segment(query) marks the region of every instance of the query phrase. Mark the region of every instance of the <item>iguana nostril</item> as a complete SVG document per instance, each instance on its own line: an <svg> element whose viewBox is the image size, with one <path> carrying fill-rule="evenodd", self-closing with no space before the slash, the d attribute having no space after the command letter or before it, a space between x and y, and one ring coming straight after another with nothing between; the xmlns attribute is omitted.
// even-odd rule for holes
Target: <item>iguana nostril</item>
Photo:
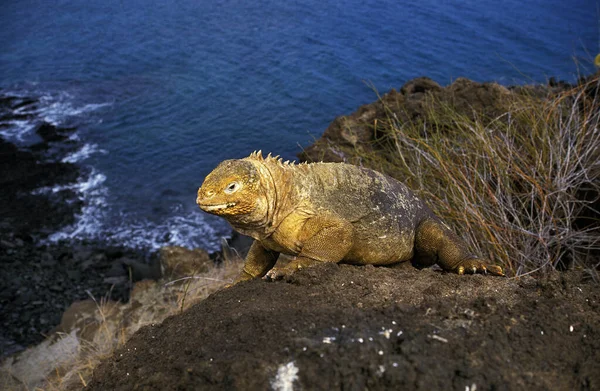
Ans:
<svg viewBox="0 0 600 391"><path fill-rule="evenodd" d="M199 204L206 200L210 198L214 195L214 191L205 191L201 189L203 188L199 188L197 194L196 204L197 203Z"/></svg>

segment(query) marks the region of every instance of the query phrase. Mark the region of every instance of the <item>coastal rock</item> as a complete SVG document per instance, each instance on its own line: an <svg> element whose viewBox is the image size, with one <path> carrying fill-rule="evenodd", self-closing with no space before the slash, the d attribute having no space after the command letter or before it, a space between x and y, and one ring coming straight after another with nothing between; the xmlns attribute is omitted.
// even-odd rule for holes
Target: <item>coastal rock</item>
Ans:
<svg viewBox="0 0 600 391"><path fill-rule="evenodd" d="M120 262L127 270L128 274L133 282L141 281L148 279L159 279L161 275L160 265L157 259L152 259L150 263L138 259L126 258L121 258Z"/></svg>
<svg viewBox="0 0 600 391"><path fill-rule="evenodd" d="M443 89L438 83L427 77L420 77L411 80L404 84L401 89L401 93L406 96L415 96L416 94L430 92L436 93Z"/></svg>
<svg viewBox="0 0 600 391"><path fill-rule="evenodd" d="M36 132L46 143L51 142L56 142L65 140L70 136L68 135L76 129L72 128L64 128L53 125L46 122L44 122L36 128Z"/></svg>
<svg viewBox="0 0 600 391"><path fill-rule="evenodd" d="M62 313L74 301L89 299L90 295L98 300L109 299L125 302L128 300L131 287L128 270L123 260L135 261L141 264L145 263L146 254L137 250L108 248L102 243L89 243L79 246L72 244L60 243L44 246L24 242L17 252L14 248L4 247L0 248L0 260L3 266L0 270L0 278L5 282L0 290L0 317L2 324L0 335L0 352L4 356L44 340L45 336L60 322ZM104 253L118 254L117 258L109 257ZM15 237L7 236L7 242L13 242Z"/></svg>
<svg viewBox="0 0 600 391"><path fill-rule="evenodd" d="M6 127L6 122L14 121L27 120L34 117L28 109L34 108L37 101L34 99L26 97L21 97L9 95L0 95L0 127Z"/></svg>
<svg viewBox="0 0 600 391"><path fill-rule="evenodd" d="M5 390L51 389L78 390L84 385L91 374L91 366L99 357L111 355L116 346L121 344L142 326L161 322L167 316L178 313L198 300L198 296L204 298L208 293L217 289L230 280L232 272L239 273L239 267L230 268L213 266L205 274L185 285L171 283L164 280L157 281L146 279L133 284L129 302L125 303L104 298L98 299L86 299L72 303L62 315L59 325L49 332L46 339L39 344L4 359L0 366L0 389ZM111 254L120 254L117 250ZM206 278L211 280L207 285Z"/></svg>
<svg viewBox="0 0 600 391"><path fill-rule="evenodd" d="M508 89L496 83L478 83L465 78L458 78L441 93L441 102L448 103L458 112L473 118L473 114L487 118L492 119L507 112L509 108L506 98L511 93Z"/></svg>
<svg viewBox="0 0 600 391"><path fill-rule="evenodd" d="M127 302L133 283L138 280L160 277L160 263L145 250L130 249L99 242L70 240L53 243L46 241L48 235L74 223L84 205L75 185L88 174L87 169L75 163L64 162L63 158L81 146L81 142L69 138L76 129L48 123L44 115L35 109L39 102L36 98L0 94L0 120L7 128L12 121L27 119L42 139L36 144L30 145L17 141L12 142L0 137L0 186L3 190L0 205L0 277L3 283L0 289L0 358L4 358L35 344L42 342L61 321L61 314L74 302L88 299Z"/></svg>
<svg viewBox="0 0 600 391"><path fill-rule="evenodd" d="M54 162L45 161L43 156L25 149L19 149L14 144L7 142L0 138L0 183L3 193L3 201L0 205L0 219L9 225L0 232L0 237L4 233L13 232L22 233L26 235L36 235L55 230L74 221L74 215L80 210L81 204L77 202L73 193L65 192L58 199L55 194L38 192L34 190L49 186L62 185L75 182L79 176L79 168L70 163Z"/></svg>
<svg viewBox="0 0 600 391"><path fill-rule="evenodd" d="M496 83L478 83L465 78L459 78L447 87L442 87L434 81L426 77L421 77L409 81L402 86L399 93L395 88L383 95L375 102L362 106L350 115L337 117L325 131L322 137L298 155L302 161L317 161L348 162L354 159L352 150L356 150L356 155L360 155L363 151L376 151L378 139L382 136L380 129L382 125L391 120L396 121L399 127L408 122L426 118L429 110L441 109L451 107L458 113L473 118L477 116L489 121L506 112L508 108L507 97L511 94L510 90Z"/></svg>
<svg viewBox="0 0 600 391"><path fill-rule="evenodd" d="M109 296L116 300L127 301L131 286L127 266L123 263L121 275L114 279L105 279L104 274L125 255L131 262L145 263L147 254L133 250L112 249L105 243L87 243L63 242L40 245L39 240L73 223L84 205L77 192L70 188L79 181L86 170L76 164L62 161L63 157L78 147L73 141L67 139L75 129L52 125L35 116L36 99L23 97L0 96L0 120L9 122L25 117L38 124L37 131L43 141L33 145L18 145L0 137L0 186L2 190L2 200L0 208L0 279L5 282L0 291L0 316L2 323L0 330L0 357L5 357L30 345L43 341L48 332L60 322L62 312L74 301L88 298L92 295L98 299ZM115 251L119 256L110 256Z"/></svg>
<svg viewBox="0 0 600 391"><path fill-rule="evenodd" d="M562 274L541 282L527 276L519 280L446 274L427 269L419 271L408 265L399 269L324 264L297 272L283 281L271 283L259 279L242 283L216 293L182 314L168 318L162 324L144 327L95 370L89 390L174 389L199 389L264 390L286 381L294 389L382 389L439 389L492 388L573 389L585 383L590 390L600 386L600 316L595 308L599 306L600 290L598 284L582 282L580 273ZM579 304L583 302L591 303L583 309ZM558 319L556 313L567 314Z"/></svg>

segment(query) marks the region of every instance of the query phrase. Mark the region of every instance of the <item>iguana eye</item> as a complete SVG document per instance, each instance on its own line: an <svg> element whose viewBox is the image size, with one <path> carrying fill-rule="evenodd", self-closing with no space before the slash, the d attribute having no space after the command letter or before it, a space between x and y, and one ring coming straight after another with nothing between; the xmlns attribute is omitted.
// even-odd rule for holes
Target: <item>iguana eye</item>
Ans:
<svg viewBox="0 0 600 391"><path fill-rule="evenodd" d="M231 194L235 192L240 189L240 184L237 182L232 182L225 188L224 192L228 194Z"/></svg>

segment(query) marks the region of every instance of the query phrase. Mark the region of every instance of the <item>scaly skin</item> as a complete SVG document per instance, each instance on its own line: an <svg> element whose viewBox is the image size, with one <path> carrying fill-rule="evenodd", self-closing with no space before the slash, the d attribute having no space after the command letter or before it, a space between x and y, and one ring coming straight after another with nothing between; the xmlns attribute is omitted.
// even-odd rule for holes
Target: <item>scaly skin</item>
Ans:
<svg viewBox="0 0 600 391"><path fill-rule="evenodd" d="M322 262L340 262L356 264L391 265L411 260L418 266L425 267L437 264L445 270L457 273L487 273L504 276L502 268L492 265L470 253L461 239L455 234L418 198L403 184L392 178L372 170L342 163L292 164L270 156L263 158L260 150L243 159L224 161L208 175L198 192L197 203L204 211L224 217L239 232L255 239L247 256L239 281L265 276L270 279L277 279L298 269ZM283 268L274 267L280 253L294 256L293 260Z"/></svg>

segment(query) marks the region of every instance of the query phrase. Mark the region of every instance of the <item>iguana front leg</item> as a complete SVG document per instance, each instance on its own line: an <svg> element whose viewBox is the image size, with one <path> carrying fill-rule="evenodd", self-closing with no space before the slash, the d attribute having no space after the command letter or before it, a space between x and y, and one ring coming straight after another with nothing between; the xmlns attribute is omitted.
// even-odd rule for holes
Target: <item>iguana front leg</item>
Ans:
<svg viewBox="0 0 600 391"><path fill-rule="evenodd" d="M236 280L235 283L263 276L274 266L280 253L265 248L259 241L255 240L252 244L247 255L241 274Z"/></svg>
<svg viewBox="0 0 600 391"><path fill-rule="evenodd" d="M299 254L287 265L280 268L276 267L267 272L265 278L275 280L290 274L299 269L311 266L320 262L340 262L350 250L352 246L353 234L353 228L350 223L333 215L318 215L307 220L297 235L301 248Z"/></svg>

